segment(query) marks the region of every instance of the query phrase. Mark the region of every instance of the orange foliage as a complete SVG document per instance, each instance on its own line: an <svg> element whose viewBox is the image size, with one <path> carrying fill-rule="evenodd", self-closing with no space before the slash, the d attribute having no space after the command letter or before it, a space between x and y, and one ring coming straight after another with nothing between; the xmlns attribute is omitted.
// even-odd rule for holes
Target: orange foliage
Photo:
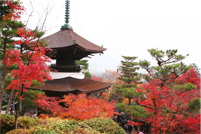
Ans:
<svg viewBox="0 0 201 134"><path fill-rule="evenodd" d="M21 12L24 11L24 7L19 4L20 3L14 4L13 1L9 0L5 0L7 1L3 2L3 6L8 6L9 8L8 13L2 16L2 20L10 20L8 19L12 20L16 20L20 18L22 16L19 16L23 13Z"/></svg>
<svg viewBox="0 0 201 134"><path fill-rule="evenodd" d="M67 119L66 118L70 120L73 119L78 120L91 119L95 117L102 117L106 118L111 117L116 113L114 109L114 102L109 102L101 98L99 99L92 97L87 97L86 94L80 94L76 96L76 95L71 94L69 95L64 95L64 99L59 100L61 99L50 97L46 97L44 96L40 99L44 99L48 104L49 105L41 105L41 103L45 103L39 99L35 100L39 105L39 106L43 106L40 108L46 108L44 109L48 111L52 111L48 114L46 114L46 116L51 117L58 117L63 119ZM59 103L61 103L65 105L65 107L60 106ZM50 102L49 99L52 98L52 99ZM44 113L43 116L44 118Z"/></svg>

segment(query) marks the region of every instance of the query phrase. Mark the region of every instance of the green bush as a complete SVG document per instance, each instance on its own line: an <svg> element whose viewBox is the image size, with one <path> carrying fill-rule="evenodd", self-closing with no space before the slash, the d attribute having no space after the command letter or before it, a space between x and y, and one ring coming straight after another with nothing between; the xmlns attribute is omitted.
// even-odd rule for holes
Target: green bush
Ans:
<svg viewBox="0 0 201 134"><path fill-rule="evenodd" d="M5 134L21 133L26 134L72 134L76 133L85 134L100 134L99 132L93 129L87 125L86 124L84 125L80 124L78 121L72 120L70 121L66 120L62 120L58 118L50 118L46 119L42 122L28 129L21 129L13 130Z"/></svg>
<svg viewBox="0 0 201 134"><path fill-rule="evenodd" d="M29 130L23 129L17 129L15 130L9 131L9 132L5 134L26 134L27 133L28 134Z"/></svg>
<svg viewBox="0 0 201 134"><path fill-rule="evenodd" d="M132 105L130 105L130 106L124 103L117 103L116 105L117 109L119 109L122 113L123 111L125 115L123 116L134 117L135 117L135 121L136 120L146 119L150 117L151 115L152 114L148 113L147 112L144 108L140 106L135 104L136 103L132 103Z"/></svg>
<svg viewBox="0 0 201 134"><path fill-rule="evenodd" d="M19 117L18 120L18 127L20 128L27 129L31 127L40 123L41 121L42 123L42 119L36 118L31 118L27 116L21 116L23 117Z"/></svg>
<svg viewBox="0 0 201 134"><path fill-rule="evenodd" d="M111 118L105 119L101 117L102 118L95 118L91 120L85 120L80 124L85 124L96 130L101 133L112 134L125 134L125 131L115 122L111 119L109 119Z"/></svg>
<svg viewBox="0 0 201 134"><path fill-rule="evenodd" d="M196 86L190 83L188 83L184 85L175 85L174 88L175 90L179 90L190 91L197 88L196 87Z"/></svg>
<svg viewBox="0 0 201 134"><path fill-rule="evenodd" d="M3 105L1 109L2 110L6 110L7 106L8 105Z"/></svg>
<svg viewBox="0 0 201 134"><path fill-rule="evenodd" d="M15 119L14 115L2 114L0 115L1 127L1 132L5 133L9 131L14 129L15 123ZM23 117L19 117L18 120L18 128L22 128L24 129L29 128L37 124L43 120L36 118L30 118L26 116L21 116Z"/></svg>
<svg viewBox="0 0 201 134"><path fill-rule="evenodd" d="M14 120L14 115L12 116L6 114L2 114L0 115L1 127L1 133L5 133L13 129L14 129L15 119Z"/></svg>
<svg viewBox="0 0 201 134"><path fill-rule="evenodd" d="M68 119L63 120L59 118L48 118L44 119L32 118L26 116L20 117L18 119L18 128L20 129L14 129L14 116L6 115L1 115L2 129L2 133L11 134L61 134L72 134L76 133L83 134L99 134L103 133L108 134L125 134L125 131L116 123L111 119L97 118L90 120L79 121L71 120L72 121L66 120Z"/></svg>
<svg viewBox="0 0 201 134"><path fill-rule="evenodd" d="M200 111L201 99L198 97L194 98L191 102L190 101L188 105L189 109L189 112L192 113L198 114Z"/></svg>

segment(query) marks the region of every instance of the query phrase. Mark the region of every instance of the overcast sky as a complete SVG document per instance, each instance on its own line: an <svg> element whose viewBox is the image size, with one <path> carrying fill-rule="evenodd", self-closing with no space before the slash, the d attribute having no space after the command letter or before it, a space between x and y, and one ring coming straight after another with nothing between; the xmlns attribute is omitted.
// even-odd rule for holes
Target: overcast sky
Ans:
<svg viewBox="0 0 201 134"><path fill-rule="evenodd" d="M189 55L184 61L187 64L196 63L199 68L201 68L201 13L201 0L70 0L70 24L76 33L94 43L108 49L101 55L97 54L89 60L90 65L90 69L92 72L96 72L108 70L116 70L122 59L121 55L130 56L138 56L137 61L145 59L151 61L152 65L156 64L149 54L147 49L156 48L164 50L169 49L178 49L178 54ZM65 0L21 0L26 9L27 13L23 15L22 19L23 21L27 20L29 14L34 10L33 14L28 23L28 27L33 28L38 25L41 26L46 14L48 10L48 15L43 29L46 30L46 36L54 33L60 30L61 27L64 23Z"/></svg>

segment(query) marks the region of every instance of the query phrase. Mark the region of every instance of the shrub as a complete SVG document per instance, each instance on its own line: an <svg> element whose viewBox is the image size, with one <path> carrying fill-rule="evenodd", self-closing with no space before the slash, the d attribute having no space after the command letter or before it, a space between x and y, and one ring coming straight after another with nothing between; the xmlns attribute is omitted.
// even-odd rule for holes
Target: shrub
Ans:
<svg viewBox="0 0 201 134"><path fill-rule="evenodd" d="M14 128L14 116L6 115L1 115L2 127L4 129L3 133L10 134L59 134L72 134L76 133L83 134L99 134L103 133L108 134L125 134L125 131L115 122L111 119L97 118L89 120L80 121L72 120L66 120L68 119L63 120L59 118L47 118L43 120L42 119L26 117L27 116L21 117L20 116L18 120L19 126L21 128L13 130ZM6 129L5 126L9 126Z"/></svg>
<svg viewBox="0 0 201 134"><path fill-rule="evenodd" d="M1 132L5 133L9 131L14 129L15 123L15 119L14 115L2 114L0 115L1 127ZM23 117L19 117L18 120L18 127L23 129L25 128L29 128L37 124L43 120L36 118L30 118L26 116L21 116Z"/></svg>
<svg viewBox="0 0 201 134"><path fill-rule="evenodd" d="M8 105L3 105L1 110L6 110L7 106Z"/></svg>
<svg viewBox="0 0 201 134"><path fill-rule="evenodd" d="M13 129L14 129L15 120L14 119L14 115L12 116L6 114L2 114L0 115L1 127L1 132L4 133L5 133Z"/></svg>
<svg viewBox="0 0 201 134"><path fill-rule="evenodd" d="M18 119L18 127L21 128L26 129L38 124L42 121L41 119L37 118L31 118L27 116L23 116L19 118Z"/></svg>
<svg viewBox="0 0 201 134"><path fill-rule="evenodd" d="M96 130L101 133L112 134L125 134L125 131L115 122L110 118L105 119L101 117L102 118L95 118L91 120L85 120L80 124L85 124L91 127L91 128Z"/></svg>
<svg viewBox="0 0 201 134"><path fill-rule="evenodd" d="M7 134L25 134L29 132L28 130L24 129L15 129L17 130L8 131L10 132L6 133Z"/></svg>
<svg viewBox="0 0 201 134"><path fill-rule="evenodd" d="M83 125L78 122L74 120L69 121L67 120L62 120L58 118L48 118L44 120L42 124L35 126L34 126L29 129L21 129L13 130L7 133L8 134L18 133L29 134L62 134L72 134L76 133L85 134L101 134L97 131L92 129L92 128L85 124L85 126L83 123Z"/></svg>

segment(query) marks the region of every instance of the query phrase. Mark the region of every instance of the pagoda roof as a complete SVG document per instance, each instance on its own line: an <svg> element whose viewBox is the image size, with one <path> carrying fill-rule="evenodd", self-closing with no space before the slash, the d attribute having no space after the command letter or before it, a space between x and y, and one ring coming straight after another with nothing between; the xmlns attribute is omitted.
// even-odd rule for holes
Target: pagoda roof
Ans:
<svg viewBox="0 0 201 134"><path fill-rule="evenodd" d="M74 30L69 28L65 28L49 36L43 38L40 40L46 40L48 44L51 44L48 47L52 49L59 49L74 46L78 47L78 48L83 50L86 51L93 53L101 53L107 49L102 47L101 47L87 40L79 35L73 31Z"/></svg>
<svg viewBox="0 0 201 134"><path fill-rule="evenodd" d="M91 93L103 90L109 88L112 84L112 83L96 81L88 78L80 79L78 79L70 77L65 77L67 78L57 79L56 79L52 81L46 81L45 84L40 87L34 87L31 89L42 89L44 91L57 92L64 93L68 92L69 93L74 91L78 91L86 93Z"/></svg>

